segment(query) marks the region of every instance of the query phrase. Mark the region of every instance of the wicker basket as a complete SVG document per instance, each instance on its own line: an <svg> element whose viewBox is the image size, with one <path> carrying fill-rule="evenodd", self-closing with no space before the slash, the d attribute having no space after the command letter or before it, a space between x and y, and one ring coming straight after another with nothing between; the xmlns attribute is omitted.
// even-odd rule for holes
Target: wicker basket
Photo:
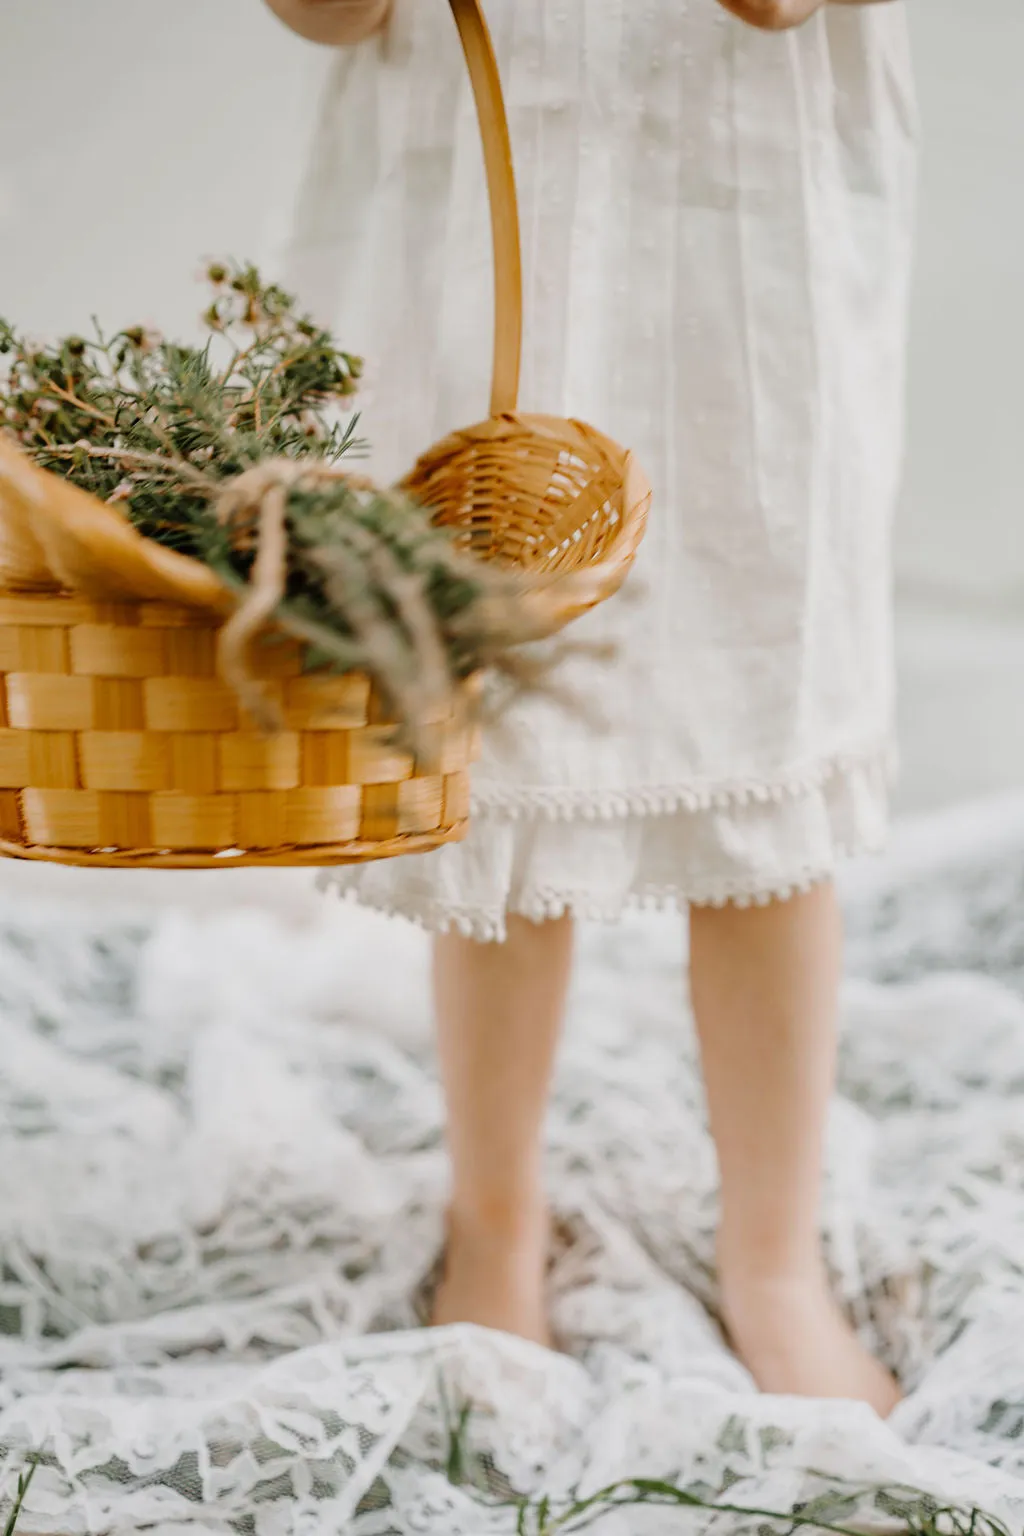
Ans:
<svg viewBox="0 0 1024 1536"><path fill-rule="evenodd" d="M395 745L395 728L368 678L304 673L300 647L269 630L255 647L253 670L278 704L284 728L268 736L253 728L217 669L217 636L237 601L205 566L140 537L119 514L0 444L0 684L0 854L88 865L170 867L335 864L423 851L463 836L469 812L469 770L477 749L463 700L433 723L415 758ZM516 413L523 321L518 215L509 136L497 67L479 0L449 0L463 44L478 109L491 207L495 263L495 332L491 416L436 445L416 465L405 483L479 557L513 563L532 577L528 601L539 606L551 634L619 588L631 564L645 526L650 490L631 454L583 423Z"/></svg>
<svg viewBox="0 0 1024 1536"><path fill-rule="evenodd" d="M310 864L428 849L466 823L473 738L464 716L432 724L431 761L417 763L393 745L394 729L382 721L371 686L362 676L303 675L298 644L268 641L257 648L254 670L278 701L286 728L269 735L246 727L234 692L215 675L216 626L198 610L157 603L94 603L71 597L0 597L0 664L5 674L0 736L0 849L6 853L73 863L194 867L229 863Z"/></svg>

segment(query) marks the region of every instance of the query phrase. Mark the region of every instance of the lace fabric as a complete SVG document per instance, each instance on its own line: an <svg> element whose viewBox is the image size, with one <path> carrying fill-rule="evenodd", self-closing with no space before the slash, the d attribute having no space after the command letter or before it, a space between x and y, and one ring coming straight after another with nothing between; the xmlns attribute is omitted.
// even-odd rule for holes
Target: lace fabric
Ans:
<svg viewBox="0 0 1024 1536"><path fill-rule="evenodd" d="M1024 1520L1024 1185L1019 1146L1024 1073L1024 804L933 823L876 872L849 883L852 979L845 994L841 1089L831 1128L826 1220L834 1283L867 1340L902 1374L909 1395L888 1425L860 1406L762 1398L725 1346L715 1320L715 1176L692 1031L680 1014L681 927L672 915L647 915L587 937L549 1127L551 1185L559 1224L551 1274L562 1356L468 1328L429 1332L414 1326L440 1242L443 1193L442 1108L425 1026L425 942L415 931L330 903L311 924L287 926L261 911L112 910L8 895L0 908L0 1136L0 1466L8 1497L29 1453L42 1453L21 1526L32 1533L171 1531L282 1533L343 1529L359 1536L480 1536L517 1531L516 1494L555 1501L639 1475L720 1490L736 1505L787 1509L840 1479L854 1491L841 1523L887 1523L869 1486L913 1485L946 1502L983 1505L1018 1530ZM655 1507L607 1512L596 1526L605 1536L702 1529L698 1517Z"/></svg>

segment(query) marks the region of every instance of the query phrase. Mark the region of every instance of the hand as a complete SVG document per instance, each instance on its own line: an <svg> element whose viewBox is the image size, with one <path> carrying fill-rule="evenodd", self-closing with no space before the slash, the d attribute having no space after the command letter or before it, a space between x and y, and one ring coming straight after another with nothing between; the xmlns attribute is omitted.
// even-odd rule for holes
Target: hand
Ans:
<svg viewBox="0 0 1024 1536"><path fill-rule="evenodd" d="M824 5L828 0L719 0L720 4L727 10L749 24L765 31L779 31L799 26ZM833 3L872 3L872 0L833 0Z"/></svg>
<svg viewBox="0 0 1024 1536"><path fill-rule="evenodd" d="M288 27L309 41L334 46L343 46L361 43L378 31L386 22L391 6L391 0L265 0L269 7Z"/></svg>

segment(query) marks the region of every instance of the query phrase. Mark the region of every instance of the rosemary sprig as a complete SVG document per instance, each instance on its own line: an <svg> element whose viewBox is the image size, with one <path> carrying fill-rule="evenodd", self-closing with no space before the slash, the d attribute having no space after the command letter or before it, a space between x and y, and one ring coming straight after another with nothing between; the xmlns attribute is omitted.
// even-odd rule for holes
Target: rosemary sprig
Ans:
<svg viewBox="0 0 1024 1536"><path fill-rule="evenodd" d="M36 462L118 509L143 535L208 564L228 586L243 591L254 576L261 511L260 498L233 493L257 482L284 498L284 561L272 616L279 628L303 640L309 667L365 671L373 676L410 738L423 738L424 726L455 701L460 681L485 667L505 676L514 691L550 689L547 664L515 649L539 636L519 576L469 557L407 496L342 474L339 461L360 449L350 404L363 368L277 286L263 281L255 267L215 263L206 270L212 297L203 317L209 334L203 346L182 346L135 326L107 336L69 336L50 345L33 344L0 320L0 353L7 357L6 376L0 380L0 425ZM282 465L268 480L263 468Z"/></svg>

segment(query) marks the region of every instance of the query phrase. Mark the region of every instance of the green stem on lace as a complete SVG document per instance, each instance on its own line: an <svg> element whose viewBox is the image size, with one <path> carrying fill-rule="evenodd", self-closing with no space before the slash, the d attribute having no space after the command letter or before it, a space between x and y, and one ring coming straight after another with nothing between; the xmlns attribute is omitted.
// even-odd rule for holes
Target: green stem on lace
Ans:
<svg viewBox="0 0 1024 1536"><path fill-rule="evenodd" d="M28 1470L19 1474L15 1499L9 1516L4 1527L3 1536L13 1536L28 1492L39 1463L34 1458L29 1461Z"/></svg>
<svg viewBox="0 0 1024 1536"><path fill-rule="evenodd" d="M848 1506L851 1516L861 1504L861 1498L835 1490L824 1493L809 1504L782 1511L706 1498L667 1482L645 1479L628 1479L611 1485L586 1498L555 1508L550 1500L520 1502L516 1536L569 1536L595 1525L604 1516L626 1508L649 1507L671 1507L771 1522L784 1528L786 1535L799 1530L825 1532L837 1536L865 1536L865 1525L850 1526L825 1518L824 1507ZM914 1489L916 1504L902 1501L899 1530L907 1536L1012 1536L1008 1529L999 1519L980 1510L936 1506L928 1496ZM864 1498L873 1494L877 1512L893 1519L893 1508L878 1507L878 1500L890 1494L889 1503L896 1504L891 1489L863 1489Z"/></svg>
<svg viewBox="0 0 1024 1536"><path fill-rule="evenodd" d="M996 1517L977 1508L966 1509L940 1505L927 1493L910 1487L841 1485L839 1480L811 1471L827 1487L814 1498L783 1512L724 1500L721 1494L707 1494L663 1480L636 1478L619 1480L583 1498L555 1500L551 1496L502 1498L494 1495L481 1468L474 1480L474 1457L467 1441L473 1406L469 1401L456 1412L442 1379L439 1389L447 1434L446 1472L450 1481L491 1509L515 1509L517 1536L572 1536L594 1527L607 1516L631 1508L673 1508L712 1515L729 1515L747 1521L770 1522L784 1536L800 1531L822 1532L832 1536L866 1536L865 1500L871 1503L871 1517L883 1517L887 1531L904 1536L1018 1536ZM847 1518L860 1520L855 1526L842 1523Z"/></svg>
<svg viewBox="0 0 1024 1536"><path fill-rule="evenodd" d="M472 1480L469 1476L469 1463L466 1452L466 1440L469 1422L473 1412L473 1403L468 1399L457 1412L450 1402L445 1381L442 1375L439 1379L438 1387L448 1440L445 1474L452 1486L461 1486Z"/></svg>

